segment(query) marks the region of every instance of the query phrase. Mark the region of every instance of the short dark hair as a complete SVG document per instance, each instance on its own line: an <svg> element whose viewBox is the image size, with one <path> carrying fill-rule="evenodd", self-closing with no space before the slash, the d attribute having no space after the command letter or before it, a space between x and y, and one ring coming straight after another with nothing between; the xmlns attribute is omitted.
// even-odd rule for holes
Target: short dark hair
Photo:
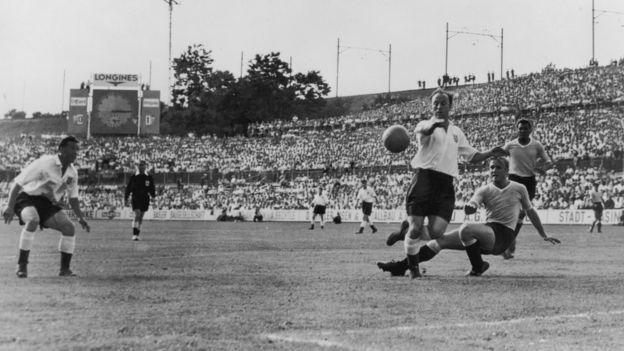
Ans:
<svg viewBox="0 0 624 351"><path fill-rule="evenodd" d="M449 92L441 88L436 88L438 89L434 90L430 96L430 100L431 99L437 94L441 94L446 95L449 101L449 106L452 106L453 102L453 95Z"/></svg>
<svg viewBox="0 0 624 351"><path fill-rule="evenodd" d="M531 121L527 119L523 118L522 118L518 120L517 119L516 125L523 124L529 124L527 125L531 128L533 127Z"/></svg>
<svg viewBox="0 0 624 351"><path fill-rule="evenodd" d="M68 143L72 142L78 144L79 142L77 138L73 136L68 136L64 138L63 138L59 144L59 146L57 147L61 148L65 147Z"/></svg>

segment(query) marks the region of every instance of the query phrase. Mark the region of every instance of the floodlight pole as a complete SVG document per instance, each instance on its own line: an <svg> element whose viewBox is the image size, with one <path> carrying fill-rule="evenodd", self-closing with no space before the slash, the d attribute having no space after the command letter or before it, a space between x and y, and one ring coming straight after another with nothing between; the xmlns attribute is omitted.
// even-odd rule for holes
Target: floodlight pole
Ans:
<svg viewBox="0 0 624 351"><path fill-rule="evenodd" d="M389 49L387 50L374 49L370 48L356 47L343 46L344 50L341 52L343 52L349 49L353 49L367 51L373 51L378 52L383 55L388 55L388 93L392 92L391 91L391 52L392 54L391 44L389 44ZM336 81L336 97L338 97L339 68L340 57L341 51L340 40L338 37L337 48L337 58Z"/></svg>
<svg viewBox="0 0 624 351"><path fill-rule="evenodd" d="M500 74L501 80L503 77L503 46L504 42L503 33L503 28L501 28L501 35L497 36L487 33L483 33L460 31L449 31L448 21L446 24L446 40L445 51L446 49L445 58L445 75L448 75L448 41L452 38L457 35L462 34L477 36L483 36L488 37L496 41L500 41L500 46L501 50L500 57ZM448 36L450 32L452 35Z"/></svg>
<svg viewBox="0 0 624 351"><path fill-rule="evenodd" d="M340 49L340 38L338 38L337 43L337 59L336 78L336 95L334 96L338 97L339 76L339 67Z"/></svg>
<svg viewBox="0 0 624 351"><path fill-rule="evenodd" d="M591 62L595 62L595 29L596 19L603 14L608 13L619 15L624 15L624 13L622 12L606 10L595 9L594 2L594 0L592 0L592 51ZM597 16L596 12L598 12Z"/></svg>
<svg viewBox="0 0 624 351"><path fill-rule="evenodd" d="M168 55L168 81L169 97L170 101L173 97L172 90L171 76L172 64L171 58L172 46L172 20L173 4L178 5L179 3L175 0L163 0L168 4L169 8L169 32Z"/></svg>
<svg viewBox="0 0 624 351"><path fill-rule="evenodd" d="M391 69L392 51L391 44L389 44L388 55L389 55L388 64L388 94L392 93L391 92Z"/></svg>

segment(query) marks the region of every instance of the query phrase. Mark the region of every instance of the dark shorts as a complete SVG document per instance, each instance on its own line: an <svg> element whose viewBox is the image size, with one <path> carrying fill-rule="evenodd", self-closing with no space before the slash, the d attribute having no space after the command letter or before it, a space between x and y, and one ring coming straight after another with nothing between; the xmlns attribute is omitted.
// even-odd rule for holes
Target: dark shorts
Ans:
<svg viewBox="0 0 624 351"><path fill-rule="evenodd" d="M602 219L603 209L602 203L593 203L592 210L593 208L595 218L596 220L600 220Z"/></svg>
<svg viewBox="0 0 624 351"><path fill-rule="evenodd" d="M369 202L362 202L361 204L362 212L364 215L369 216L371 215L373 206L373 203Z"/></svg>
<svg viewBox="0 0 624 351"><path fill-rule="evenodd" d="M313 210L313 214L316 215L324 215L326 212L326 206L316 205L315 205Z"/></svg>
<svg viewBox="0 0 624 351"><path fill-rule="evenodd" d="M21 217L21 213L24 208L32 206L35 207L39 217L39 221L41 228L45 228L44 224L47 220L51 218L58 212L62 210L62 208L58 206L53 204L47 197L43 196L32 196L22 191L17 197L15 205L14 210L18 217L20 225L24 225L25 223Z"/></svg>
<svg viewBox="0 0 624 351"><path fill-rule="evenodd" d="M484 254L500 255L510 246L515 239L516 235L514 230L504 225L499 223L492 222L484 224L493 229L495 235L495 239L494 246L491 252L487 252L484 250Z"/></svg>
<svg viewBox="0 0 624 351"><path fill-rule="evenodd" d="M132 200L132 207L133 211L138 209L139 210L143 212L146 212L149 208L149 204L150 200L148 195L144 197L133 197Z"/></svg>
<svg viewBox="0 0 624 351"><path fill-rule="evenodd" d="M455 193L452 176L428 169L416 169L406 197L406 210L408 216L437 216L442 218L448 222L451 220L454 208L455 197Z"/></svg>
<svg viewBox="0 0 624 351"><path fill-rule="evenodd" d="M519 183L524 185L528 191L529 197L532 201L534 199L536 192L536 188L537 182L535 177L524 177L513 174L510 174L508 179Z"/></svg>

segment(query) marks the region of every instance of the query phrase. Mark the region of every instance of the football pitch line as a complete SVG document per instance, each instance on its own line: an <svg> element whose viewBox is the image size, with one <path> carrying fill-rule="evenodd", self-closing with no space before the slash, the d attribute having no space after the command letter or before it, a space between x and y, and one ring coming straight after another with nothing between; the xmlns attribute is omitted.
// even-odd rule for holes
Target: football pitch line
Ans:
<svg viewBox="0 0 624 351"><path fill-rule="evenodd" d="M398 326L383 328L366 328L336 331L338 330L326 330L294 332L271 333L260 335L265 338L273 342L280 342L306 344L310 344L326 348L338 348L348 350L376 350L376 348L366 347L362 348L362 345L356 345L339 340L341 335L358 336L372 335L391 332L398 333L406 333L410 332L419 333L425 330L430 331L439 329L493 327L543 321L558 321L565 320L586 319L591 317L624 315L624 310L615 310L603 312L588 312L573 314L568 314L545 316L537 316L512 319L485 321L479 321L455 323L420 326L414 325ZM362 340L364 344L367 340Z"/></svg>

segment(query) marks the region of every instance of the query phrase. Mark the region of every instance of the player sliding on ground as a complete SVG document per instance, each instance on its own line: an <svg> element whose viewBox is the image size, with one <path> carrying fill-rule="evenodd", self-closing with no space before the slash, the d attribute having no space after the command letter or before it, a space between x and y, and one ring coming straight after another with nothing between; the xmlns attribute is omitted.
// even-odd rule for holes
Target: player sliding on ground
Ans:
<svg viewBox="0 0 624 351"><path fill-rule="evenodd" d="M526 188L522 184L508 180L509 162L503 158L495 158L490 161L489 166L492 182L479 188L465 207L466 215L474 214L482 203L486 210L486 223L464 223L459 228L446 233L442 237L430 241L423 245L415 256L418 263L430 260L442 250L446 249L466 251L471 264L471 268L466 275L473 276L481 276L489 267L489 263L483 260L481 254L501 255L515 239L517 233L515 229L521 209L525 211L541 237L552 244L559 244L560 240L546 235L538 214L531 204ZM401 261L381 262L377 263L379 268L392 274L402 276L409 267L407 259Z"/></svg>

